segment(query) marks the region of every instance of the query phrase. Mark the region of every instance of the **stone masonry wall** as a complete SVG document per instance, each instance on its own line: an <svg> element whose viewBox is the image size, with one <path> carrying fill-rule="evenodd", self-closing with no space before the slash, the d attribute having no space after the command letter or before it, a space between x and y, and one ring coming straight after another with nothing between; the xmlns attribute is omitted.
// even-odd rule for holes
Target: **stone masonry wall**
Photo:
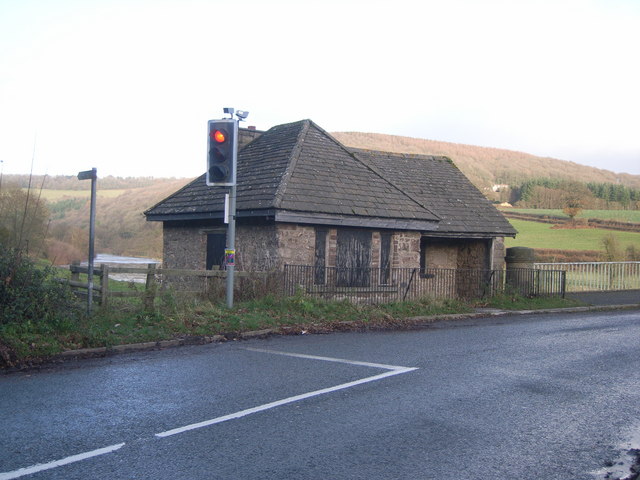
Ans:
<svg viewBox="0 0 640 480"><path fill-rule="evenodd" d="M501 270L505 268L505 259L506 251L505 246L504 237L498 237L494 239L493 246L493 264L492 269Z"/></svg>
<svg viewBox="0 0 640 480"><path fill-rule="evenodd" d="M201 234L202 227L169 226L166 222L163 225L163 267L171 269L188 269L201 270L205 268L206 256L206 235Z"/></svg>
<svg viewBox="0 0 640 480"><path fill-rule="evenodd" d="M300 265L313 265L315 252L315 227L291 224L271 225L238 225L236 231L236 266L238 270L263 271L282 269L285 264ZM200 227L173 226L163 223L163 262L165 268L204 269L206 260L207 229ZM484 267L483 257L486 251L486 242L478 240L460 243L454 242L439 241L427 247L426 265L430 268L473 268ZM418 268L420 264L420 232L399 231L393 233L391 245L391 260L393 268ZM336 265L337 228L329 228L327 239L327 251L326 266L331 267ZM493 269L503 268L505 250L503 238L496 238L493 243ZM380 232L374 230L372 237L371 268L378 268L380 260Z"/></svg>
<svg viewBox="0 0 640 480"><path fill-rule="evenodd" d="M456 268L463 270L472 269L486 269L489 267L487 253L487 244L485 240L471 240L459 244L458 248L457 263Z"/></svg>
<svg viewBox="0 0 640 480"><path fill-rule="evenodd" d="M420 264L420 238L421 236L419 232L406 231L402 232L395 232L392 241L392 268L419 268Z"/></svg>
<svg viewBox="0 0 640 480"><path fill-rule="evenodd" d="M277 232L277 239L279 263L279 268L283 268L285 264L296 265L313 265L315 252L315 228L312 226L307 226L292 224L278 224L276 228Z"/></svg>
<svg viewBox="0 0 640 480"><path fill-rule="evenodd" d="M435 245L428 245L426 251L426 264L427 268L450 269L454 269L457 267L458 257L458 245L437 244Z"/></svg>
<svg viewBox="0 0 640 480"><path fill-rule="evenodd" d="M277 230L276 225L240 225L236 227L236 266L237 270L248 271L270 271L280 269L280 261L278 247Z"/></svg>

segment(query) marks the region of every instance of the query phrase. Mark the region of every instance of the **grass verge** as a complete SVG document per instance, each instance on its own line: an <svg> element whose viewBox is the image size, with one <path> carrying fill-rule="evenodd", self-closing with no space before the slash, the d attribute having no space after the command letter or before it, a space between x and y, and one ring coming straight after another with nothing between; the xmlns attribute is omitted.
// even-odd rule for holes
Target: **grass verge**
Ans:
<svg viewBox="0 0 640 480"><path fill-rule="evenodd" d="M73 322L62 323L52 327L45 324L0 324L0 367L20 367L41 363L66 350L101 347L112 347L116 345L218 335L234 338L243 332L271 329L284 333L325 333L333 331L405 328L413 325L409 318L468 313L479 306L507 309L527 309L556 308L576 305L576 301L548 298L527 298L506 295L480 302L425 299L421 301L394 303L375 306L356 305L348 302L326 301L300 295L286 298L267 296L261 299L239 303L232 309L227 309L223 304L186 296L182 297L166 293L158 302L154 312L146 312L137 302L123 302L106 310L99 309L90 317L85 316Z"/></svg>

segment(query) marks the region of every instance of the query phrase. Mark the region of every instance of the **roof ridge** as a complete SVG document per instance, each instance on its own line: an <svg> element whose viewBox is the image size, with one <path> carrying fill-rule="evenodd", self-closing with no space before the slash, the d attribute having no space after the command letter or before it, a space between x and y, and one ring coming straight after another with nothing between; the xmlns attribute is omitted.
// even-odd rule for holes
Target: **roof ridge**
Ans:
<svg viewBox="0 0 640 480"><path fill-rule="evenodd" d="M428 154L424 153L406 152L398 152L375 149L364 148L358 147L348 147L352 152L356 153L360 152L365 153L370 153L372 154L379 153L392 156L396 156L406 158L412 158L416 157L430 159L443 159L451 161L450 157L443 155Z"/></svg>
<svg viewBox="0 0 640 480"><path fill-rule="evenodd" d="M303 140L309 129L311 121L309 120L303 120L298 123L302 123L302 127L299 132L294 146L289 157L288 163L284 173L281 178L275 193L274 196L274 200L273 204L274 208L280 208L287 184L294 171L301 153ZM291 122L295 124L299 122Z"/></svg>
<svg viewBox="0 0 640 480"><path fill-rule="evenodd" d="M441 217L435 213L425 205L410 195L397 185L391 182L387 177L383 175L374 167L362 159L356 156L356 153L351 148L346 146L321 127L316 124L311 120L306 120L323 134L335 143L351 157L391 186L414 203L425 210L436 218L441 219ZM370 152L376 152L388 154L395 154L397 153L377 150L367 150ZM366 149L354 149L357 150L361 150L365 151Z"/></svg>
<svg viewBox="0 0 640 480"><path fill-rule="evenodd" d="M356 151L350 150L352 151L347 150L352 157L374 173L393 187L403 195L435 217L441 221L441 217L434 212L424 204L418 200L401 188L395 183L385 176L375 167L368 162L358 156ZM388 154L394 152L390 152L367 150L370 152L378 152ZM404 155L403 153L398 155Z"/></svg>

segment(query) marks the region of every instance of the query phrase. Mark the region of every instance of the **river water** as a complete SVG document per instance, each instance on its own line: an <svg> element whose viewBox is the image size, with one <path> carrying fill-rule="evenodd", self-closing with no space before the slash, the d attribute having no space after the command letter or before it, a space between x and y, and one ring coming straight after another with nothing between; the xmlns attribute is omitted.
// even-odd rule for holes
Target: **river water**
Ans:
<svg viewBox="0 0 640 480"><path fill-rule="evenodd" d="M94 265L97 269L102 264L115 267L133 267L144 268L148 264L152 263L157 265L162 264L160 260L148 258L138 257L121 256L108 254L97 254L94 260ZM114 280L123 281L131 281L137 283L144 283L146 280L146 275L142 274L110 274L109 277ZM81 265L87 265L88 261L83 261Z"/></svg>

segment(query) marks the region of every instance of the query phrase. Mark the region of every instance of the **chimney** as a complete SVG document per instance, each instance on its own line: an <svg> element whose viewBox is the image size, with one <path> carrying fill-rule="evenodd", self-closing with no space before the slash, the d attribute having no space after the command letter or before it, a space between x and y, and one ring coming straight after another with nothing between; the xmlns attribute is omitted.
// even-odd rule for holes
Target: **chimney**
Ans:
<svg viewBox="0 0 640 480"><path fill-rule="evenodd" d="M250 143L257 138L262 135L263 131L257 130L255 126L250 126L246 128L239 128L238 133L238 148L241 149L245 146Z"/></svg>

